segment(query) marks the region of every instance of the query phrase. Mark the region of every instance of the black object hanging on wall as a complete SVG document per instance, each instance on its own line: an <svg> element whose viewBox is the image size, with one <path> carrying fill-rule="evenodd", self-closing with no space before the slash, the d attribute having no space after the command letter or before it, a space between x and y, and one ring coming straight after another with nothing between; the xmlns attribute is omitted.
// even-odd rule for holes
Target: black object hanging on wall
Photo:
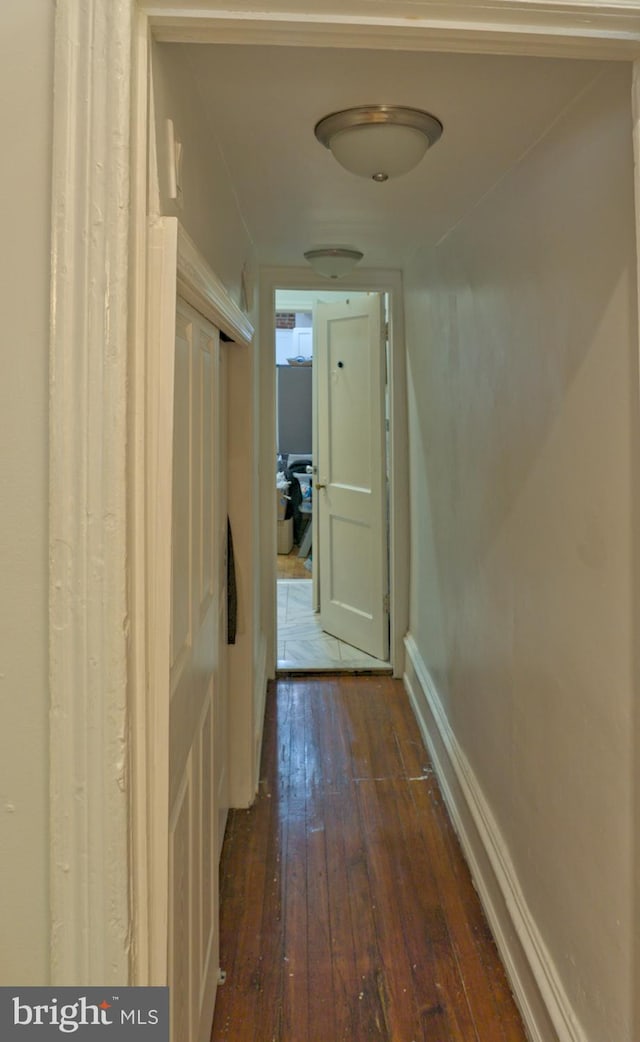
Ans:
<svg viewBox="0 0 640 1042"><path fill-rule="evenodd" d="M227 518L227 644L235 644L236 640L237 620L237 593L234 554L232 532L229 518Z"/></svg>

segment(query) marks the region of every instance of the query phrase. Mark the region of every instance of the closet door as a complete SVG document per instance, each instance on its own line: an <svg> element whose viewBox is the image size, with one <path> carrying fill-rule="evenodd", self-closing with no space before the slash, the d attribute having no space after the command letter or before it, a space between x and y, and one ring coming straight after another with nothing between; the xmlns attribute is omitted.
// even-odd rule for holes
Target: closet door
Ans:
<svg viewBox="0 0 640 1042"><path fill-rule="evenodd" d="M226 515L219 331L179 297L177 302L173 382L173 425L171 471L171 587L169 751L169 934L168 967L171 992L172 1042L204 1042L209 1037L218 975L218 904L219 800L224 797L226 762L226 709L224 701L224 673L226 613Z"/></svg>
<svg viewBox="0 0 640 1042"><path fill-rule="evenodd" d="M227 464L228 456L227 433L227 352L230 347L221 340L213 357L213 391L214 399L213 422L213 510L215 560L214 558L214 583L217 617L216 640L218 651L214 681L215 769L216 803L218 821L217 852L218 861L221 853L229 806L228 750L229 746L227 650L227 597L228 583L227 560L227 518L228 510L227 487Z"/></svg>

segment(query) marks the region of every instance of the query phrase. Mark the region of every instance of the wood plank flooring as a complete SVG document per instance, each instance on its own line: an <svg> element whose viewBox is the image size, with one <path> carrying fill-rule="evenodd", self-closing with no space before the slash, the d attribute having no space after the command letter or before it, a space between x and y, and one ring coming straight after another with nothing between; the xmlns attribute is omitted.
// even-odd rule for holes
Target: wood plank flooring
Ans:
<svg viewBox="0 0 640 1042"><path fill-rule="evenodd" d="M489 930L445 808L401 682L378 676L282 679L269 687L260 792L252 809L230 814L221 863L221 965L228 979L219 989L211 1042L526 1042L526 1037Z"/></svg>
<svg viewBox="0 0 640 1042"><path fill-rule="evenodd" d="M277 579L302 579L309 580L313 573L305 567L305 559L299 557L299 547L294 546L288 555L277 555Z"/></svg>

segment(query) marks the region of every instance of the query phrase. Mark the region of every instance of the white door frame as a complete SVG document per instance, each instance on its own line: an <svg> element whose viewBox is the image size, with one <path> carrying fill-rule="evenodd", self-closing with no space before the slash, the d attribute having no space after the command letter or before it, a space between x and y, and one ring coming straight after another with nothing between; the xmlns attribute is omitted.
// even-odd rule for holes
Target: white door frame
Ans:
<svg viewBox="0 0 640 1042"><path fill-rule="evenodd" d="M389 457L387 464L389 479L389 517L388 521L390 628L390 660L395 676L402 677L404 670L404 641L409 621L409 477L406 366L404 339L402 280L400 272L392 270L361 269L340 280L339 288L305 268L262 268L260 275L260 300L259 319L261 355L270 359L272 365L261 383L261 399L264 422L262 444L269 446L269 462L261 460L261 503L268 503L273 497L274 454L276 441L275 340L275 295L277 289L302 290L317 292L343 291L388 293L390 306L389 337L390 348L389 395ZM277 573L277 524L275 511L264 511L268 521L270 588L273 592L270 630L267 635L268 647L268 676L275 676L277 645L276 579Z"/></svg>
<svg viewBox="0 0 640 1042"><path fill-rule="evenodd" d="M144 594L146 579L141 533L144 529L144 400L146 376L144 299L146 227L146 53L150 30L163 40L409 49L635 61L633 97L636 198L640 200L640 1L505 0L498 5L476 0L417 0L392 17L377 0L344 7L339 16L322 12L323 4L300 0L276 14L272 0L214 6L206 0L58 0L55 25L50 374L50 665L51 981L55 984L144 984L150 980L143 906L147 888L139 733L145 716ZM267 470L271 478L273 438L261 440L270 449ZM273 501L271 480L264 504ZM636 768L636 788L640 796L640 770Z"/></svg>

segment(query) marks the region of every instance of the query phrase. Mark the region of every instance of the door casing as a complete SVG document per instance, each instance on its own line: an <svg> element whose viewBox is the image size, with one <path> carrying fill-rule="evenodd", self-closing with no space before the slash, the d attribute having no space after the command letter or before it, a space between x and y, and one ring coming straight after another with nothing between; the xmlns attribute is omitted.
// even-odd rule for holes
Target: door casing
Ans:
<svg viewBox="0 0 640 1042"><path fill-rule="evenodd" d="M341 291L388 293L389 303L389 342L390 346L389 393L389 568L390 658L394 676L402 677L404 669L404 637L407 631L409 602L408 455L407 396L401 275L399 271L361 269L340 282ZM276 436L275 335L275 294L277 289L297 289L327 293L327 281L305 269L262 268L260 276L260 309L259 326L262 366L260 387L263 422L260 468L260 501L265 504L273 501L273 479ZM271 550L266 563L271 591L271 611L267 620L268 675L274 678L277 658L276 602L277 522L275 511L265 510L263 521Z"/></svg>

